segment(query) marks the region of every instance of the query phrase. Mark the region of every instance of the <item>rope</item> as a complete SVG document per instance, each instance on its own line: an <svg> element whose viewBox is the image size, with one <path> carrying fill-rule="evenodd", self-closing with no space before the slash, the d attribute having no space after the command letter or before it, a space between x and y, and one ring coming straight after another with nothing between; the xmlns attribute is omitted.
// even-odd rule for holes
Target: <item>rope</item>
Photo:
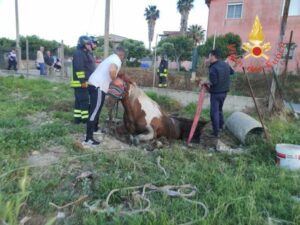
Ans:
<svg viewBox="0 0 300 225"><path fill-rule="evenodd" d="M85 196L82 196L78 199L75 201L69 203L62 206L59 206L51 202L50 201L49 205L54 207L59 210L72 206L77 205L81 202L87 199L88 197L88 195L83 195Z"/></svg>
<svg viewBox="0 0 300 225"><path fill-rule="evenodd" d="M119 106L118 108L119 104L119 100L117 100L117 102L115 104L115 118L118 118L118 110Z"/></svg>
<svg viewBox="0 0 300 225"><path fill-rule="evenodd" d="M93 212L100 213L110 213L115 211L115 208L120 208L121 210L117 212L121 215L131 215L148 212L152 212L151 207L151 203L150 199L145 196L155 192L159 192L164 193L171 197L178 197L192 204L198 205L204 209L204 214L201 218L185 223L179 225L189 225L194 224L202 220L207 217L209 211L205 204L199 201L191 200L188 198L195 196L197 189L196 187L189 184L181 185L167 185L159 187L154 185L150 183L151 184L144 184L146 185L128 187L116 189L111 190L107 196L105 202L101 200L97 200L94 204L90 205L86 202L84 202L84 206L89 209L92 214ZM134 200L138 200L140 204L142 200L147 205L143 208L127 210L124 209L124 204L121 204L116 207L112 207L109 203L112 196L116 193L122 191L132 191L131 194ZM103 204L99 203L103 202Z"/></svg>
<svg viewBox="0 0 300 225"><path fill-rule="evenodd" d="M159 157L158 155L157 161L157 165L159 168L160 169L163 171L164 175L168 178L168 175L164 167L162 167L160 163L161 159L160 155Z"/></svg>

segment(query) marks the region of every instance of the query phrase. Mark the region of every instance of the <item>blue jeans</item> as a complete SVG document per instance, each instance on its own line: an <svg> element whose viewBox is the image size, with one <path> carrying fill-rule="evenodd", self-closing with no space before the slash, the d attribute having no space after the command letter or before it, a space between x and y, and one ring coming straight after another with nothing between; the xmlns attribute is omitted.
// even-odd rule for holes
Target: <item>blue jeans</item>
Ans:
<svg viewBox="0 0 300 225"><path fill-rule="evenodd" d="M45 64L43 63L39 63L40 71L40 75L46 75L45 70Z"/></svg>
<svg viewBox="0 0 300 225"><path fill-rule="evenodd" d="M210 109L210 115L212 123L213 132L214 133L212 134L217 136L219 132L219 129L222 129L224 124L223 110L223 106L227 93L211 93L210 98L210 104L211 102Z"/></svg>

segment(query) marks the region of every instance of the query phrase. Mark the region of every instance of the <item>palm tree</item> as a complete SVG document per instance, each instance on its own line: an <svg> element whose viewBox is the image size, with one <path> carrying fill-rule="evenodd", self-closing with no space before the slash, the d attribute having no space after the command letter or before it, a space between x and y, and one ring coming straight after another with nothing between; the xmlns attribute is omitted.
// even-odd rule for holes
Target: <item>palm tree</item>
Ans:
<svg viewBox="0 0 300 225"><path fill-rule="evenodd" d="M204 40L204 36L205 30L201 27L203 26L195 25L191 25L188 29L188 35L193 39L194 45L192 53L192 74L191 79L192 81L195 80L196 76L196 70L198 58L198 54L197 47L198 43L202 42Z"/></svg>
<svg viewBox="0 0 300 225"><path fill-rule="evenodd" d="M187 30L188 18L190 10L195 6L193 4L194 0L178 0L177 4L177 8L181 15L180 32L183 34L185 34Z"/></svg>
<svg viewBox="0 0 300 225"><path fill-rule="evenodd" d="M144 16L145 16L148 23L148 32L149 48L150 52L151 50L151 43L153 39L154 34L154 30L156 21L159 17L159 13L160 13L156 6L152 5L149 5L145 10Z"/></svg>
<svg viewBox="0 0 300 225"><path fill-rule="evenodd" d="M188 35L192 38L194 42L194 46L196 46L204 40L204 37L205 31L202 27L201 25L191 25L188 29Z"/></svg>

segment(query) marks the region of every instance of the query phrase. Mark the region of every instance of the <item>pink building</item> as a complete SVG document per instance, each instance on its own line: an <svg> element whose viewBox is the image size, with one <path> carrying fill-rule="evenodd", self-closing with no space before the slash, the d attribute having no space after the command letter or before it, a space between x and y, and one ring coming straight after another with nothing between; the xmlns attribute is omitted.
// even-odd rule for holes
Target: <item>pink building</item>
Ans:
<svg viewBox="0 0 300 225"><path fill-rule="evenodd" d="M272 58L276 55L280 30L280 26L285 0L205 0L209 8L209 14L207 32L208 37L212 36L216 33L218 35L224 34L230 32L237 34L242 38L242 42L249 42L249 34L251 31L256 15L258 16L262 25L265 38L265 42L270 42L272 47L268 54ZM293 30L293 43L289 59L290 57L288 71L300 72L300 0L291 0L287 25L284 42L288 43L291 30Z"/></svg>

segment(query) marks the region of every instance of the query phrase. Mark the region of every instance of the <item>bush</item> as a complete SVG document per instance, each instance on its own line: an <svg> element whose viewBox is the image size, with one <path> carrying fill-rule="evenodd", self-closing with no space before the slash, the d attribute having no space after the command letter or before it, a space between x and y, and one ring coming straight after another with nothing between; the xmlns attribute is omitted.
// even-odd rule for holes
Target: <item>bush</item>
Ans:
<svg viewBox="0 0 300 225"><path fill-rule="evenodd" d="M237 52L236 53L237 55L241 55L242 53L241 45L242 45L241 39L240 36L232 33L227 33L227 34L216 37L215 47L220 50L222 60L228 57L230 52L228 48L228 46L233 45ZM209 53L213 48L214 37L209 37L205 43L204 45L200 45L198 48L198 52L200 56L205 57L207 57Z"/></svg>

